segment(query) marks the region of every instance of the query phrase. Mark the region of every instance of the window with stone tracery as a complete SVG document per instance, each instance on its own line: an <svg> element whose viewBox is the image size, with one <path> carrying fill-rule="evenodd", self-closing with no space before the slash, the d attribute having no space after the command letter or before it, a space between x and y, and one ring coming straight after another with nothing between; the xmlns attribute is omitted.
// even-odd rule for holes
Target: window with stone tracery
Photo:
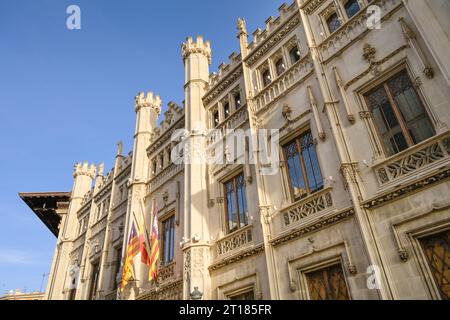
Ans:
<svg viewBox="0 0 450 320"><path fill-rule="evenodd" d="M366 100L374 122L387 156L391 156L409 148L435 135L435 130L431 122L424 105L421 100L412 83L406 70L404 70L375 88L365 95Z"/></svg>
<svg viewBox="0 0 450 320"><path fill-rule="evenodd" d="M284 155L287 166L288 178L292 195L295 200L300 199L323 188L323 180L314 142L311 131L307 131L299 137L283 146Z"/></svg>
<svg viewBox="0 0 450 320"><path fill-rule="evenodd" d="M237 176L224 183L225 202L226 214L226 222L228 234L233 232L248 225L248 213L246 191L246 185L244 176L243 172Z"/></svg>

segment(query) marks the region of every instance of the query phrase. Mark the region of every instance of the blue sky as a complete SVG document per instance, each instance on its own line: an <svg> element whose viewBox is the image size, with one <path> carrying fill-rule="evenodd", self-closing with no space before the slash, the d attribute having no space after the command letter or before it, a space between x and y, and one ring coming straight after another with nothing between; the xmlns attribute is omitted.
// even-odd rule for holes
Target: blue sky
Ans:
<svg viewBox="0 0 450 320"><path fill-rule="evenodd" d="M134 97L138 92L151 90L161 95L165 106L170 100L181 104L183 97L183 68L180 45L187 36L200 34L212 42L213 60L211 71L215 71L222 61L228 61L228 56L240 46L236 37L236 21L238 17L246 17L249 34L259 27L264 28L265 20L271 15L276 16L283 1L269 0L177 0L173 1L133 0L128 1L92 0L75 1L57 0L0 0L0 148L1 152L0 207L0 295L12 289L20 288L29 291L40 290L43 273L49 272L56 241L54 237L18 196L18 192L71 191L73 166L77 161L105 162L108 168L112 168L117 141L124 140L126 152L131 151L135 117L133 108ZM82 30L67 30L66 25L66 8L73 3L81 7Z"/></svg>

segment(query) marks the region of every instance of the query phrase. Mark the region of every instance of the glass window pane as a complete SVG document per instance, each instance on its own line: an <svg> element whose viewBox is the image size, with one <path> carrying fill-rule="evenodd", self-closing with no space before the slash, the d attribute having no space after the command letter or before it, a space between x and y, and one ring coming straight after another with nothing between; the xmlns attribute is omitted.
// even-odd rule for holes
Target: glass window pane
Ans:
<svg viewBox="0 0 450 320"><path fill-rule="evenodd" d="M335 32L341 25L340 21L337 14L335 13L334 13L327 19L327 23L330 33L331 33Z"/></svg>
<svg viewBox="0 0 450 320"><path fill-rule="evenodd" d="M360 8L359 4L357 0L350 0L344 5L348 18L349 18L353 17L355 14L359 12Z"/></svg>
<svg viewBox="0 0 450 320"><path fill-rule="evenodd" d="M404 71L392 79L388 81L389 88L405 121L414 143L419 143L433 136L435 133L433 126L427 115L424 107L409 78L408 74Z"/></svg>

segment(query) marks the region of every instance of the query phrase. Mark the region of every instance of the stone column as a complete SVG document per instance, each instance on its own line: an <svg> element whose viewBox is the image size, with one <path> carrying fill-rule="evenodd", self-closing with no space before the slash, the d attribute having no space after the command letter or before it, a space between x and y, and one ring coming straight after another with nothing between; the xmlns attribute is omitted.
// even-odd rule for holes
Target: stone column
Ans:
<svg viewBox="0 0 450 320"><path fill-rule="evenodd" d="M204 157L205 143L205 132L207 121L206 113L202 99L207 89L209 78L209 66L211 62L211 48L209 42L204 42L202 37L198 36L195 42L190 36L182 46L182 54L185 67L185 126L186 130L185 161L190 163L185 163L185 226L184 243L182 249L184 253L184 299L190 299L190 294L197 287L203 294L203 299L211 299L210 280L208 269L210 252L208 221L207 168L207 164Z"/></svg>
<svg viewBox="0 0 450 320"><path fill-rule="evenodd" d="M85 162L84 164L76 163L74 171L74 183L70 202L67 214L64 217L61 224L54 256L51 269L45 298L49 300L59 300L64 299L64 290L66 275L70 263L69 256L72 246L72 241L75 240L78 221L77 220L77 213L81 206L84 195L91 189L93 180L96 173L96 167Z"/></svg>

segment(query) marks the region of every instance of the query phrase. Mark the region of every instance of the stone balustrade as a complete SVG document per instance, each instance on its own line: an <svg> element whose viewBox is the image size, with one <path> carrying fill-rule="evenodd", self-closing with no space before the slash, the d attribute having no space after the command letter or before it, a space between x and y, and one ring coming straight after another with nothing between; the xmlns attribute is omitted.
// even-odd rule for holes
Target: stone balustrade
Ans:
<svg viewBox="0 0 450 320"><path fill-rule="evenodd" d="M281 215L284 222L284 227L290 226L299 222L311 216L315 215L333 207L333 201L330 189L325 189L315 193L281 210Z"/></svg>
<svg viewBox="0 0 450 320"><path fill-rule="evenodd" d="M224 238L219 240L216 244L217 250L217 255L222 256L244 246L248 244L253 243L253 225L249 225L241 229L228 235Z"/></svg>
<svg viewBox="0 0 450 320"><path fill-rule="evenodd" d="M276 100L281 97L285 94L297 84L304 80L308 75L312 73L314 69L312 60L310 54L308 54L294 64L270 84L259 92L255 97L256 109L257 112L260 112L264 110L272 103Z"/></svg>
<svg viewBox="0 0 450 320"><path fill-rule="evenodd" d="M441 166L448 165L450 164L450 132L446 132L421 143L375 165L374 168L379 183L383 186L390 184L398 184L402 180L425 171L429 171Z"/></svg>

